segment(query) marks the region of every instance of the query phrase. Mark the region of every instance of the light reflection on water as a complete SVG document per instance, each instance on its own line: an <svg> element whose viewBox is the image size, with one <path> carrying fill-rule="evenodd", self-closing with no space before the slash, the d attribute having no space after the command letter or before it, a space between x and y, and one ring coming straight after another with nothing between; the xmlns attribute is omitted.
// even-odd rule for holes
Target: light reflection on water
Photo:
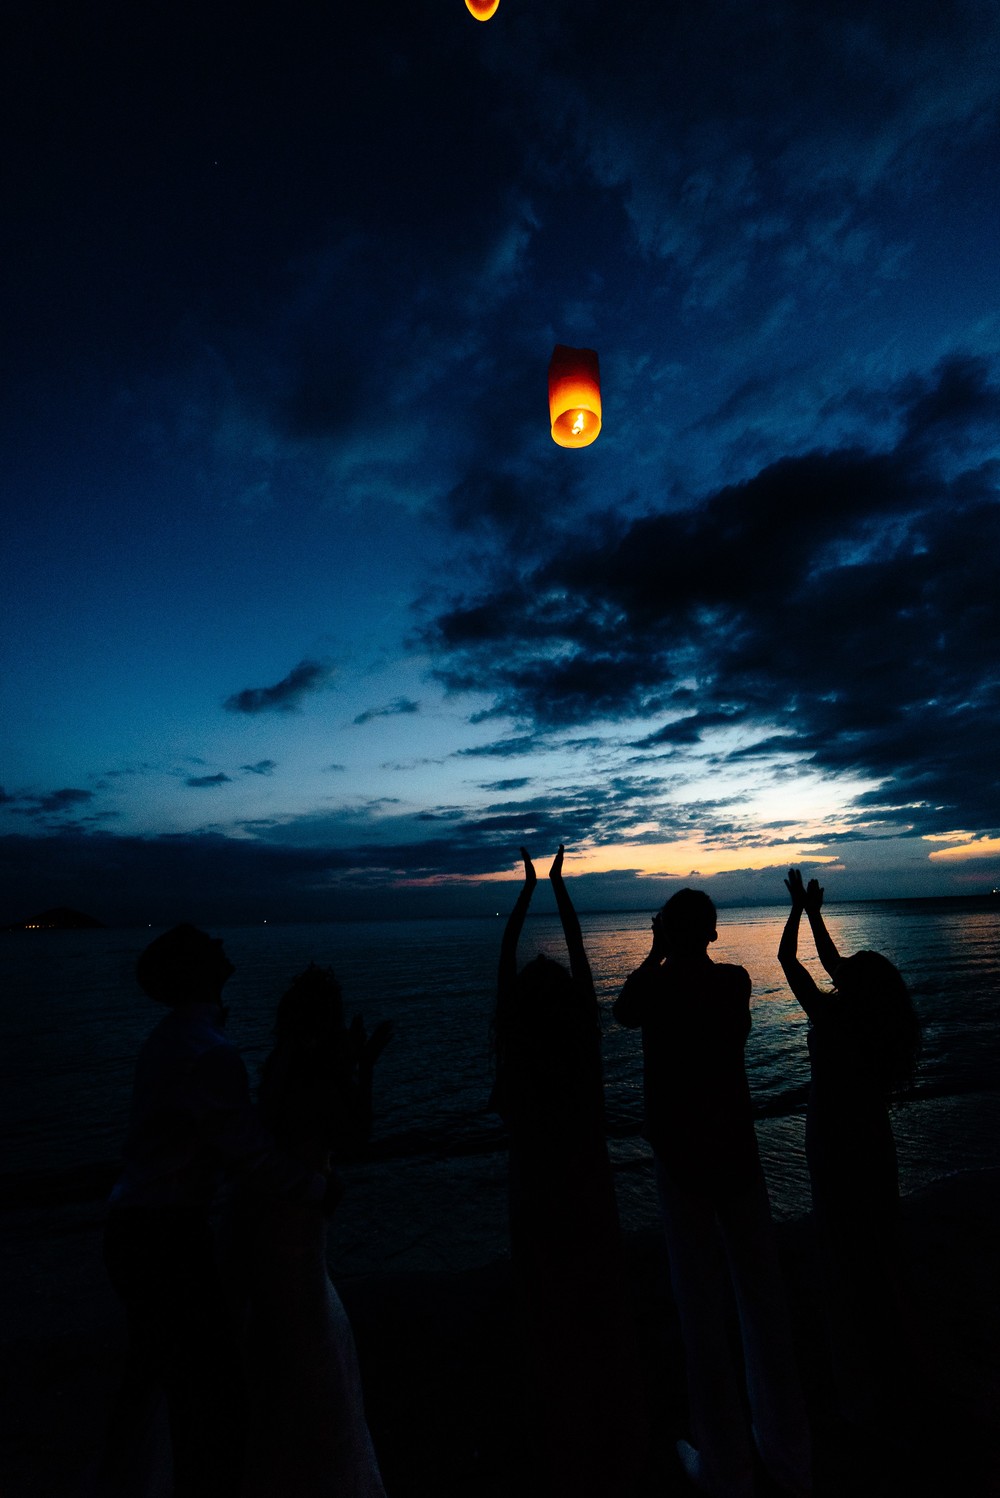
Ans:
<svg viewBox="0 0 1000 1498"><path fill-rule="evenodd" d="M239 928L222 933L238 970L228 989L230 1030L253 1072L267 1051L274 1005L289 977L312 959L336 966L351 1012L395 1020L396 1036L380 1062L377 1086L379 1158L351 1170L349 1205L337 1223L335 1252L342 1271L482 1261L505 1246L504 1161L498 1121L485 1110L490 1084L489 1026L502 919ZM136 955L154 932L12 933L0 938L7 997L0 1015L0 1096L3 1100L6 1182L115 1160L124 1130L134 1054L157 1014L136 990L131 975ZM842 952L873 946L897 962L911 984L925 1030L925 1051L915 1098L896 1109L895 1124L904 1190L951 1170L1000 1161L1000 981L997 906L971 902L885 902L831 907L827 922ZM714 958L744 964L753 977L753 1028L746 1055L762 1151L778 1215L797 1214L809 1205L801 1135L808 1068L805 1020L786 988L776 957L784 909L722 910ZM583 916L582 923L602 1010L609 1123L623 1219L630 1228L655 1221L648 1148L638 1135L643 1110L639 1035L613 1025L610 1002L649 948L649 913ZM562 936L554 916L530 917L521 943L522 962L539 950L563 958ZM799 950L822 982L805 928Z"/></svg>

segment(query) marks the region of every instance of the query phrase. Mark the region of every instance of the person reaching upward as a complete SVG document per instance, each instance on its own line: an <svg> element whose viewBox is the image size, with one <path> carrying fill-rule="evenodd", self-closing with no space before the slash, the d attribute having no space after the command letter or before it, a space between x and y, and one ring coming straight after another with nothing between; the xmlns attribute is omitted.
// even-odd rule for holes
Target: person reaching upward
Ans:
<svg viewBox="0 0 1000 1498"><path fill-rule="evenodd" d="M579 921L563 877L564 847L560 845L549 872L568 952L569 968L541 954L517 971L517 945L537 880L531 858L522 847L525 878L502 938L493 1032L496 1070L491 1106L503 1116L509 1135L509 1214L512 1266L525 1337L530 1391L547 1493L556 1498L626 1498L637 1488L646 1460L646 1429L637 1373L633 1323L625 1294L618 1215L606 1139L598 1006Z"/></svg>
<svg viewBox="0 0 1000 1498"><path fill-rule="evenodd" d="M805 1496L811 1489L810 1441L765 1183L758 1152L743 1050L750 1028L750 977L742 966L712 962L707 949L717 938L715 905L704 891L683 888L653 917L651 952L625 983L614 1007L615 1020L627 1027L641 1027L644 1065L645 1135L652 1145L673 1290L684 1346L692 1439L676 1442L682 1467L695 1486L713 1498L751 1498L754 1484L751 1438L743 1412L743 1386L749 1399L753 1438L765 1467L782 1492ZM741 1370L730 1346L725 1309L730 1285L736 1297L743 1351Z"/></svg>
<svg viewBox="0 0 1000 1498"><path fill-rule="evenodd" d="M900 1230L897 1161L888 1105L890 1097L912 1082L920 1045L920 1027L907 986L895 965L879 952L864 950L842 958L822 916L823 889L814 878L805 886L798 869L790 869L785 883L792 902L777 954L787 981L809 1020L808 1043L812 1077L806 1117L806 1152L825 1293L831 1353L841 1412L856 1424L877 1423L888 1401L899 1397L906 1366L912 1370L920 1356L913 1334ZM808 917L820 962L834 983L833 991L821 989L797 955L801 913Z"/></svg>

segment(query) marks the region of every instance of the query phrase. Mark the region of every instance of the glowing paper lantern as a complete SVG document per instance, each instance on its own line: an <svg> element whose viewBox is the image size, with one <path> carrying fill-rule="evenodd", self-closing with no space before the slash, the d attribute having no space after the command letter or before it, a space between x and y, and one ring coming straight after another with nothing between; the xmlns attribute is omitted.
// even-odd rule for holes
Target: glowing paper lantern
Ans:
<svg viewBox="0 0 1000 1498"><path fill-rule="evenodd" d="M559 446L574 448L587 446L595 440L601 430L602 412L598 356L595 350L557 345L553 352L548 372L551 436Z"/></svg>
<svg viewBox="0 0 1000 1498"><path fill-rule="evenodd" d="M499 4L499 0L466 0L466 4L469 11L478 21L488 21L495 13Z"/></svg>

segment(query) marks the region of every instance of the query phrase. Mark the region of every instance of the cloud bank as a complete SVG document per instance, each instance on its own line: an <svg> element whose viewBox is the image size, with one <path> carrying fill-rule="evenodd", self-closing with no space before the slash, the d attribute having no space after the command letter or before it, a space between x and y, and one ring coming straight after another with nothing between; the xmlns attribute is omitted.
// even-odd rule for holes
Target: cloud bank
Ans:
<svg viewBox="0 0 1000 1498"><path fill-rule="evenodd" d="M728 752L746 762L779 756L834 774L877 780L879 787L859 798L854 813L922 834L966 827L990 834L1000 826L1000 785L995 748L1000 732L1000 592L997 588L1000 389L985 360L960 356L944 362L929 381L908 380L892 393L897 439L886 449L821 450L771 463L748 481L716 490L694 509L660 511L623 523L608 515L601 539L564 542L536 556L521 577L463 595L429 621L422 639L438 658L438 677L453 693L493 691L493 713L528 729L476 752L531 753L545 737L599 724L654 723L633 745L653 762L726 729L743 729L744 741Z"/></svg>

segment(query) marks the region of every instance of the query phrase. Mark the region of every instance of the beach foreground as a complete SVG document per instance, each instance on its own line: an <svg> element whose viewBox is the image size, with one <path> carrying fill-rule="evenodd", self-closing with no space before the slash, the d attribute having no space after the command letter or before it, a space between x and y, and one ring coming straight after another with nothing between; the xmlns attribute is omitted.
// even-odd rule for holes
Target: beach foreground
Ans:
<svg viewBox="0 0 1000 1498"><path fill-rule="evenodd" d="M958 1173L904 1199L905 1224L927 1363L917 1378L924 1395L893 1428L874 1434L855 1431L837 1413L827 1369L822 1310L814 1279L810 1223L805 1219L780 1223L778 1230L814 1437L816 1498L893 1498L906 1494L1000 1494L1000 1170ZM352 1320L363 1369L369 1418L390 1498L526 1498L537 1491L508 1261L502 1260L474 1270L358 1276L338 1286ZM95 1286L95 1313L48 1335L23 1334L5 1342L0 1387L3 1498L75 1498L85 1491L123 1347L123 1327L111 1294ZM649 1494L689 1493L673 1454L674 1441L685 1433L683 1370L661 1238L649 1229L626 1235L626 1256L652 1433ZM96 1240L80 1245L81 1263L100 1263Z"/></svg>

